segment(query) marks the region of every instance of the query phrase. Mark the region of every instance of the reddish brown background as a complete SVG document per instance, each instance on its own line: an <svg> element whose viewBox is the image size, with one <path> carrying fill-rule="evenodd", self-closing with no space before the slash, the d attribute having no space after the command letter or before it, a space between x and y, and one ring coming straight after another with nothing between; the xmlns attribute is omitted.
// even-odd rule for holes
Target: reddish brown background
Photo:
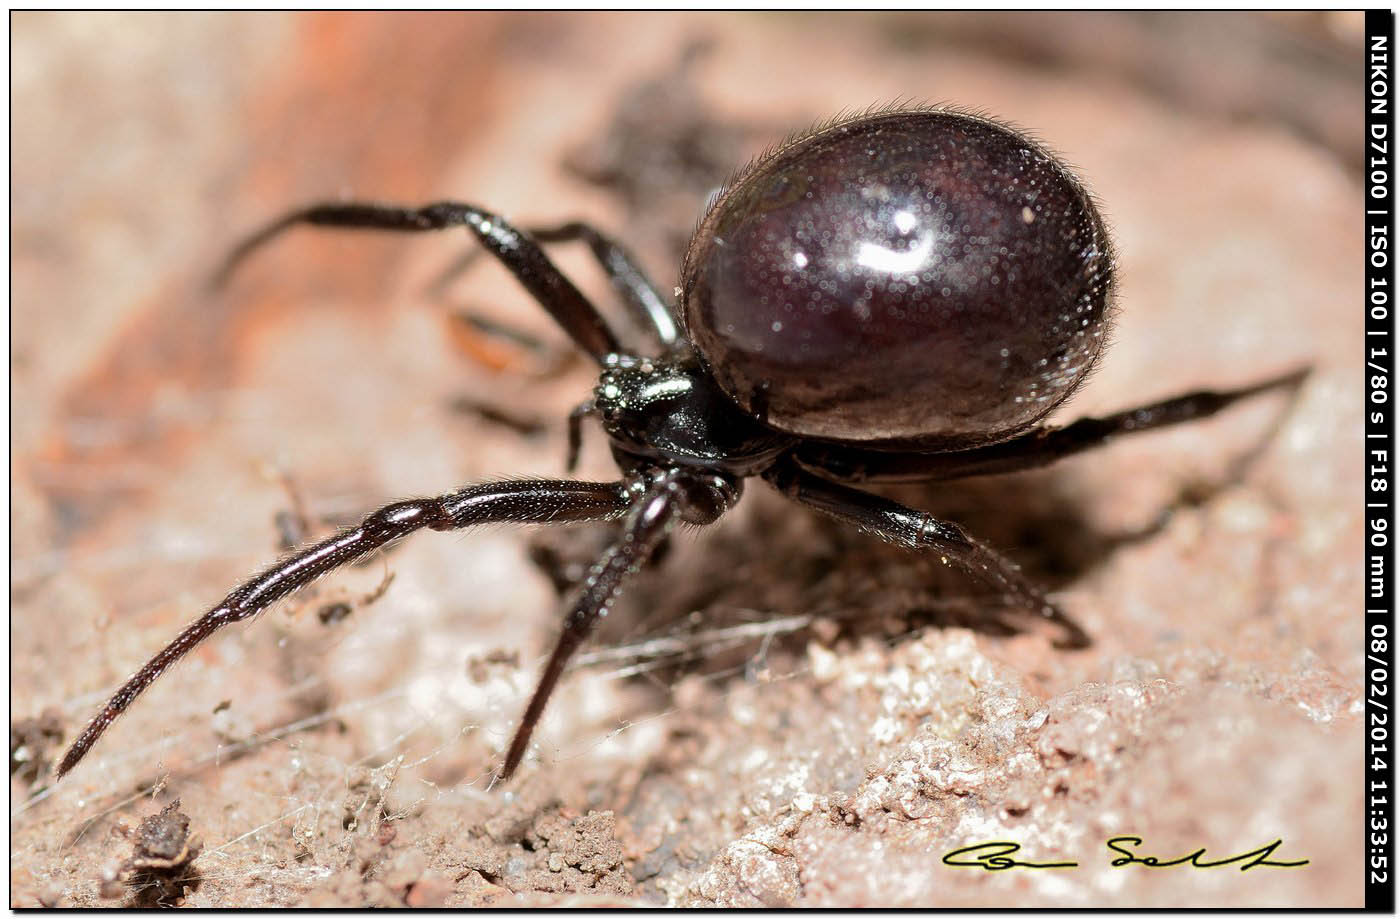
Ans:
<svg viewBox="0 0 1400 919"><path fill-rule="evenodd" d="M989 537L1048 585L1097 640L1088 652L1060 653L1039 630L1003 632L981 614L975 587L788 508L757 485L733 520L678 545L659 575L643 579L554 703L524 774L505 792L484 787L557 623L557 602L516 529L424 537L210 642L155 687L62 785L12 776L12 904L120 905L97 886L132 846L113 832L178 798L203 844L184 902L204 906L557 903L569 897L696 905L1358 905L1360 901L1360 166L1359 15L215 15L16 14L13 18L12 720L54 713L70 737L120 679L240 578L277 555L274 515L289 505L270 468L293 476L316 517L345 517L396 496L439 492L486 476L560 473L563 416L592 383L581 361L545 376L528 356L495 373L453 346L445 315L465 304L563 344L501 270L482 263L441 298L424 291L464 244L458 235L409 240L297 235L259 257L220 295L203 284L236 235L287 206L342 194L408 202L463 197L527 222L585 216L630 241L664 287L714 174L820 116L898 98L960 102L1025 125L1078 166L1104 205L1121 251L1121 312L1114 349L1065 417L1122 407L1202 385L1242 383L1309 359L1318 369L1266 453L1239 476L1229 472L1284 408L1270 399L1205 423L1129 440L1043 473L903 494ZM1165 857L1203 846L1222 857L1283 838L1278 858L1311 858L1301 870L1108 868L1104 839L1128 832ZM1030 858L1080 861L1075 871L988 873L938 864L950 848L995 838L1019 840ZM450 406L466 394L550 424L533 439ZM638 663L641 644L663 638L710 659L696 671ZM370 591L388 569L396 575L384 598L327 627L315 608ZM579 252L558 258L602 302L608 288ZM583 474L609 475L601 440L588 440ZM579 531L550 543L585 558L597 538ZM708 44L683 75L675 62L697 40Z"/></svg>

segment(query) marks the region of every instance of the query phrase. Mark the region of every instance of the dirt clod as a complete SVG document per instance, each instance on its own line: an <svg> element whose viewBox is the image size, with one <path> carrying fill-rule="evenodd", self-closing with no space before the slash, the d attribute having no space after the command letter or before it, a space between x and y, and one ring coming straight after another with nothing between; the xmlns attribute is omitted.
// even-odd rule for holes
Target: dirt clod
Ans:
<svg viewBox="0 0 1400 919"><path fill-rule="evenodd" d="M199 877L190 870L191 864L201 851L202 845L198 838L190 835L190 818L180 811L180 800L176 799L160 811L144 820L134 829L119 830L119 834L134 838L132 856L119 865L103 870L100 889L102 897L113 898L129 893L126 906L140 908L179 906L188 894L199 887Z"/></svg>
<svg viewBox="0 0 1400 919"><path fill-rule="evenodd" d="M590 893L626 896L633 892L635 883L624 867L622 845L616 838L616 819L612 812L606 810L571 819L561 813L541 817L530 829L524 841L527 848L533 850L527 866L522 872L508 876L504 881L515 892Z"/></svg>

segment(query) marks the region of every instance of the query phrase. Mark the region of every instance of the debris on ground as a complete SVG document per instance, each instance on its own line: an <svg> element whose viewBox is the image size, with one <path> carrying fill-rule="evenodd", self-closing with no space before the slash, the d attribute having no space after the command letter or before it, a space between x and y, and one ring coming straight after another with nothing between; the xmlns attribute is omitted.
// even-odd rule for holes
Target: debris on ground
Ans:
<svg viewBox="0 0 1400 919"><path fill-rule="evenodd" d="M116 833L134 839L133 855L119 865L104 871L99 892L102 897L112 899L125 896L127 907L144 908L180 906L188 895L198 888L201 879L191 869L191 864L201 851L202 843L190 834L190 819L181 810L180 800L176 799L160 811L144 820L133 830L119 825Z"/></svg>

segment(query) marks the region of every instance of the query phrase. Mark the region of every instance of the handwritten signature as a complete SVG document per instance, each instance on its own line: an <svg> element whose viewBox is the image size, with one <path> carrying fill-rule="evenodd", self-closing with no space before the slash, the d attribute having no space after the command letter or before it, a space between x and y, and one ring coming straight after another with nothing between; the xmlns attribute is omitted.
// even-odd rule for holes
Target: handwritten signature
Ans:
<svg viewBox="0 0 1400 919"><path fill-rule="evenodd" d="M1260 847L1221 859L1211 860L1206 858L1207 849L1203 847L1175 858L1166 859L1153 855L1141 855L1134 851L1144 844L1143 838L1129 835L1111 837L1104 845L1118 855L1108 863L1115 868L1133 864L1154 868L1168 868L1186 865L1201 869L1221 867L1238 863L1241 872L1257 867L1295 868L1310 864L1308 859L1288 861L1270 858L1283 843L1281 838ZM961 848L948 853L942 859L943 864L955 867L973 867L991 871L1002 871L1014 868L1041 869L1061 869L1079 867L1075 861L1057 861L1039 862L1012 858L1021 848L1019 843L1004 841L991 841Z"/></svg>

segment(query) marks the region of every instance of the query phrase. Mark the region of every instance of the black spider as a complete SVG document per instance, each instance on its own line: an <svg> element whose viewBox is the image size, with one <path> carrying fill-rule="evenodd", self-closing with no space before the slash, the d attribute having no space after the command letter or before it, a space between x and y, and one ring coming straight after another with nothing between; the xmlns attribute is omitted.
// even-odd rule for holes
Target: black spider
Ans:
<svg viewBox="0 0 1400 919"><path fill-rule="evenodd" d="M715 200L695 231L684 260L676 312L620 245L583 222L525 232L478 206L449 202L414 208L358 203L320 204L289 214L249 238L232 253L221 277L252 250L300 224L413 232L463 225L505 266L602 370L592 397L569 416L570 471L577 456L582 418L598 416L623 477L614 482L539 480L474 485L439 497L392 503L338 534L291 555L239 586L144 665L110 700L68 751L58 769L60 778L77 764L115 718L168 667L224 625L246 619L303 585L418 529L452 530L489 522L557 523L624 518L620 536L589 571L507 752L500 776L513 773L566 663L615 600L626 577L645 565L674 523L712 524L739 500L745 478L760 476L788 498L908 548L933 551L1064 627L1068 646L1085 646L1088 637L1010 563L951 523L853 487L851 483L946 480L1032 468L1101 444L1110 436L1201 418L1245 396L1300 384L1306 368L1234 390L1197 392L1060 428L1037 425L1081 385L1103 349L1112 307L1114 261L1106 228L1086 189L1054 155L1018 132L981 115L902 106L834 121L783 144L738 174ZM659 347L651 357L624 348L597 310L542 252L541 243L585 241Z"/></svg>

